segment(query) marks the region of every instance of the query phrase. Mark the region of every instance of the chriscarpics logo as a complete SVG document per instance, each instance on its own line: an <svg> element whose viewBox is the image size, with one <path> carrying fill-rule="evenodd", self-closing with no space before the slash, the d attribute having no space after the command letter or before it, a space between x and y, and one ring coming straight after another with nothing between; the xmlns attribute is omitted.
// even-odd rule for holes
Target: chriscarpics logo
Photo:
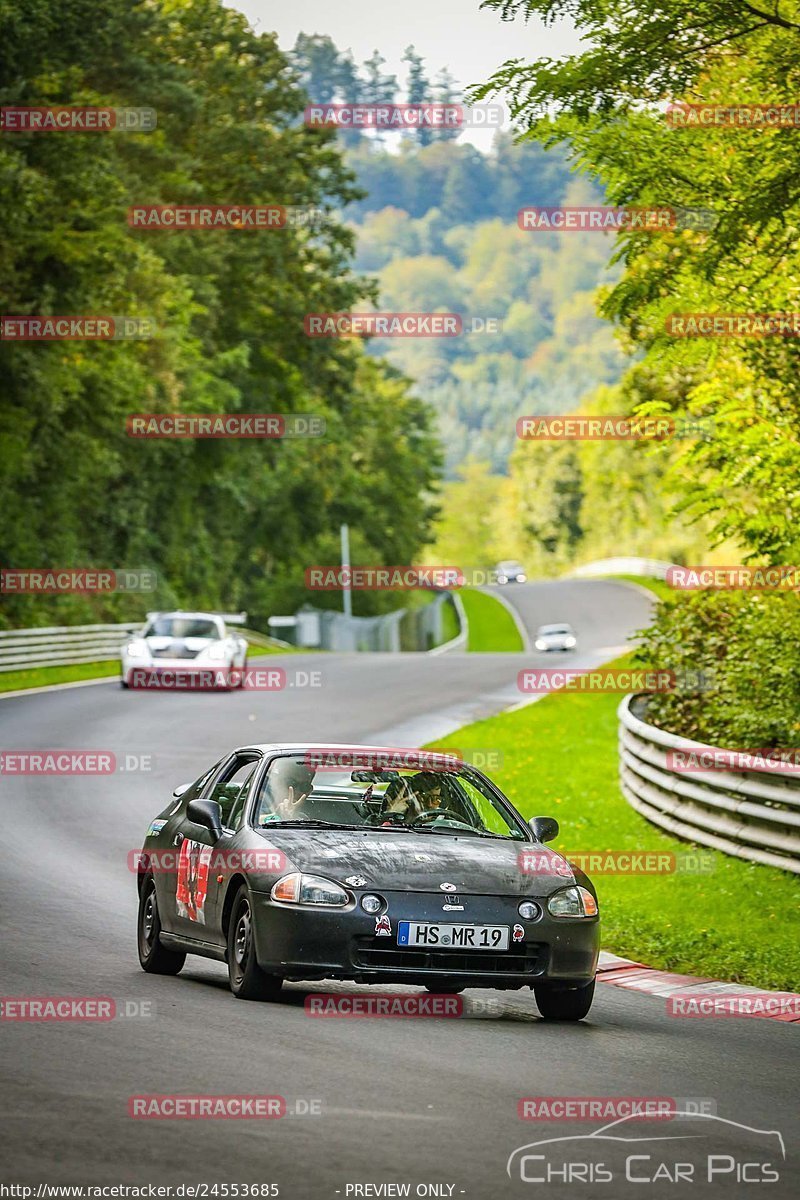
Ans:
<svg viewBox="0 0 800 1200"><path fill-rule="evenodd" d="M699 1111L675 1111L666 1127L656 1126L638 1113L622 1117L586 1134L546 1138L528 1143L512 1152L507 1163L508 1176L523 1183L572 1185L576 1195L597 1196L597 1185L612 1185L608 1196L626 1195L615 1191L613 1184L638 1184L645 1194L662 1196L672 1184L700 1185L704 1195L709 1185L716 1185L720 1194L732 1186L768 1184L780 1181L786 1158L783 1136L778 1130L764 1130Z"/></svg>

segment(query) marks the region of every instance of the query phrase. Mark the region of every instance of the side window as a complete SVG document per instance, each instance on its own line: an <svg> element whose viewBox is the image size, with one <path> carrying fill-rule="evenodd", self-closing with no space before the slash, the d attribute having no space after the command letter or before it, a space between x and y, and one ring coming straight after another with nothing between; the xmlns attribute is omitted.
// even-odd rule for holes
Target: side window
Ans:
<svg viewBox="0 0 800 1200"><path fill-rule="evenodd" d="M224 823L231 829L238 830L241 826L248 798L258 767L258 762L253 762L249 773L243 781L233 805L228 820Z"/></svg>
<svg viewBox="0 0 800 1200"><path fill-rule="evenodd" d="M218 760L196 780L182 794L175 802L170 811L171 816L179 809L185 814L186 807L189 801L201 795L203 790L209 781L219 768L223 760Z"/></svg>
<svg viewBox="0 0 800 1200"><path fill-rule="evenodd" d="M235 758L223 775L215 784L208 798L216 801L220 804L223 826L237 828L236 822L240 821L249 788L257 769L259 760L251 756Z"/></svg>

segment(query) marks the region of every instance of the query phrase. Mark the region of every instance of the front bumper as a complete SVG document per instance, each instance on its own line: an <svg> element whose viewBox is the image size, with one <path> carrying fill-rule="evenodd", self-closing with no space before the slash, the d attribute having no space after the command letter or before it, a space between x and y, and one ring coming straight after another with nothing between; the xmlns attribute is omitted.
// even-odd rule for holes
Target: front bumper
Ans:
<svg viewBox="0 0 800 1200"><path fill-rule="evenodd" d="M359 892L347 907L337 909L276 903L265 893L253 893L254 935L257 961L265 971L296 980L338 979L364 983L422 984L447 982L454 986L518 988L545 981L584 984L595 977L599 948L599 918L557 919L544 912L535 922L521 919L516 908L523 897L463 896L464 912L443 912L443 894L378 891L387 899L391 934L376 936L376 918L363 912L358 904ZM397 943L398 922L406 920L464 924L522 925L524 940L509 945L508 951L456 950L399 947Z"/></svg>
<svg viewBox="0 0 800 1200"><path fill-rule="evenodd" d="M231 680L232 664L226 661L212 662L183 658L134 659L123 656L121 662L121 676L130 688L157 686L160 680L165 687L178 689L209 690L234 686L236 680Z"/></svg>

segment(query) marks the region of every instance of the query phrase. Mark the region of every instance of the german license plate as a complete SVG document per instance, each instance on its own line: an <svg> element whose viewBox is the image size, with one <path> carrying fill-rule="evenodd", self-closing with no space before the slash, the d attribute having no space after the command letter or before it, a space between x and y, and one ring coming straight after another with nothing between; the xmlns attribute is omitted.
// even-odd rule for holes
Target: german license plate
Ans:
<svg viewBox="0 0 800 1200"><path fill-rule="evenodd" d="M457 949L472 950L507 950L509 943L509 926L439 923L425 923L409 921L400 921L398 927L398 945L403 946L450 950Z"/></svg>

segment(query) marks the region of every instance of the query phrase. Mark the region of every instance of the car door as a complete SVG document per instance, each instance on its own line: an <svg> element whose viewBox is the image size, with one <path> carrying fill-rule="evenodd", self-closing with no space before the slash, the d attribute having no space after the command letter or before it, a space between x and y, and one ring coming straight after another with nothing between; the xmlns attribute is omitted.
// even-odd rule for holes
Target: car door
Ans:
<svg viewBox="0 0 800 1200"><path fill-rule="evenodd" d="M256 751L245 751L231 756L220 771L203 790L201 798L215 801L220 805L223 834L218 842L208 829L191 821L184 811L175 835L178 852L177 872L175 882L175 934L203 942L221 943L222 937L218 914L221 892L227 877L223 855L235 832L230 821L240 823L250 786L262 757Z"/></svg>
<svg viewBox="0 0 800 1200"><path fill-rule="evenodd" d="M186 808L191 799L201 797L230 763L232 756L227 754L223 759L219 760L190 785L176 792L177 799L166 816L165 823L160 832L155 857L154 876L160 920L163 929L170 933L178 933L178 916L176 903L178 872L181 861L181 847L186 835Z"/></svg>

